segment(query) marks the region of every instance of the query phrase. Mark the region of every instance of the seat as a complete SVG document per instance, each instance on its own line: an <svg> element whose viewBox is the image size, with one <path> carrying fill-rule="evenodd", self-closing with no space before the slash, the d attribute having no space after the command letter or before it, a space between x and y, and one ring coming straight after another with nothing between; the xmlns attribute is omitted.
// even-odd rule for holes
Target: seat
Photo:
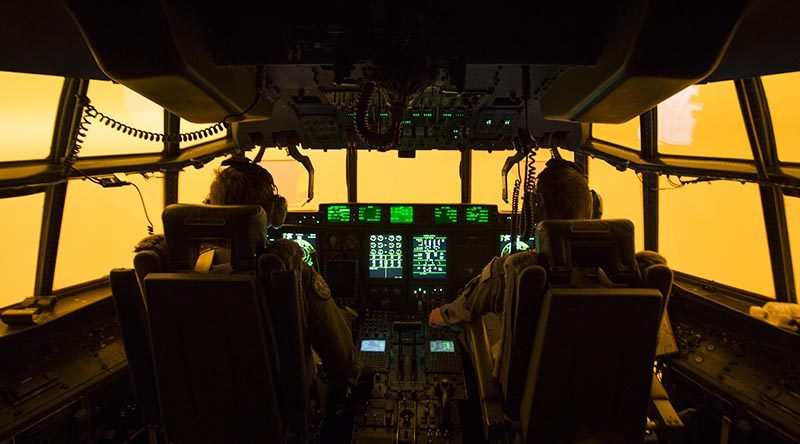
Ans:
<svg viewBox="0 0 800 444"><path fill-rule="evenodd" d="M209 436L228 431L223 440L233 440L234 436L246 437L245 429L257 436L259 431L250 429L238 419L214 409L214 405L242 405L253 411L241 417L253 419L255 412L271 410L270 421L263 421L263 433L268 442L285 440L275 438L283 433L283 395L274 388L279 382L279 362L271 322L276 316L270 315L262 281L253 271L258 261L256 255L263 249L268 224L263 209L257 206L221 206L176 204L168 207L163 212L166 242L138 253L134 260L135 270L115 270L112 274L112 290L117 308L137 399L149 422L159 423L161 418L170 440L174 442L176 433L181 437L177 442L189 442L203 436L197 430L205 430ZM196 367L206 367L220 378L229 377L229 387L237 390L228 394L204 389L202 384L213 382L215 375L194 371L199 383L187 385L160 383L158 393L154 381L171 381L179 374ZM278 285L270 287L272 299L299 301L296 295L297 279L293 272L283 271ZM195 268L202 251L216 247L213 263L206 264L211 274L196 273ZM208 334L213 330L221 338L240 338L231 343L245 348L225 347L226 354ZM237 316L251 324L257 319L261 326L257 331L242 328L232 321ZM193 350L191 355L171 356L160 354L165 348ZM230 313L226 319L217 322L209 318L204 310ZM182 333L162 334L171 328L168 323L181 320ZM261 370L257 372L231 373L243 365ZM189 398L194 399L195 412L179 406ZM258 344L266 344L263 353L242 352L248 349L259 350ZM242 385L248 384L259 397L250 396ZM276 297L281 292L291 293L287 298ZM203 418L219 427L201 424ZM200 331L195 336L185 333L194 329ZM145 412L148 405L155 407ZM243 412L235 408L229 411Z"/></svg>
<svg viewBox="0 0 800 444"><path fill-rule="evenodd" d="M303 311L299 278L295 270L287 270L283 261L276 255L267 253L259 256L257 264L257 275L265 292L271 320L276 337L281 338L277 343L277 352L280 357L280 365L278 377L283 405L282 413L292 442L307 442L315 432L311 416L312 408L310 395L312 388L314 367L311 351L305 336L306 326Z"/></svg>
<svg viewBox="0 0 800 444"><path fill-rule="evenodd" d="M553 302L546 299L559 296L561 289L583 289L599 292L591 302L605 300L609 296L616 295L622 298L608 303L622 304L620 313L628 312L628 305L634 306L640 303L637 298L646 298L652 306L652 299L657 297L655 320L663 308L659 292L647 291L647 287L659 289L671 286L671 270L662 266L659 271L654 271L649 277L661 286L642 285L636 265L632 222L624 220L581 220L577 221L545 221L537 229L537 265L527 267L518 274L515 282L507 282L502 318L503 340L499 360L495 365L494 378L485 379L487 368L492 361L485 317L477 319L467 328L467 337L474 352L473 357L479 382L479 394L484 402L488 401L489 406L484 408L484 422L489 440L508 433L510 429L518 430L526 420L521 410L526 387L530 386L531 366L540 362L532 359L537 341L546 336L539 336L539 329L548 328L546 308L551 307ZM647 388L650 383L650 371L645 371ZM609 323L619 314L612 313L608 315ZM582 301L571 296L563 301ZM497 409L502 409L503 419L498 418ZM555 339L559 336L551 332L548 337ZM642 337L646 338L651 334L645 330ZM648 368L653 368L651 354ZM632 290L640 293L624 295ZM643 415L641 424L636 427L644 427ZM597 369L595 374L602 374L601 369ZM544 396L541 388L537 393ZM493 416L485 415L493 411Z"/></svg>

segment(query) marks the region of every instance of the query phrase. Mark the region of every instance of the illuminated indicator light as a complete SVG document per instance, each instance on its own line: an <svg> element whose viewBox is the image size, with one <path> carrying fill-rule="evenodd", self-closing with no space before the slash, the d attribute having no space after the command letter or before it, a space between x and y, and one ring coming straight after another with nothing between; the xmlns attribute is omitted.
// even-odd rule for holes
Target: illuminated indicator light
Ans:
<svg viewBox="0 0 800 444"><path fill-rule="evenodd" d="M456 224L458 221L458 207L454 206L438 206L434 208L434 224Z"/></svg>
<svg viewBox="0 0 800 444"><path fill-rule="evenodd" d="M343 205L332 205L327 208L327 218L328 222L335 223L349 223L351 220L351 210L349 206Z"/></svg>
<svg viewBox="0 0 800 444"><path fill-rule="evenodd" d="M463 117L466 115L463 113L456 113L455 116L458 117Z"/></svg>
<svg viewBox="0 0 800 444"><path fill-rule="evenodd" d="M481 206L470 206L466 208L465 215L465 222L471 224L485 224L489 223L489 208Z"/></svg>
<svg viewBox="0 0 800 444"><path fill-rule="evenodd" d="M511 125L511 121L510 119L506 119L504 122L504 125Z"/></svg>
<svg viewBox="0 0 800 444"><path fill-rule="evenodd" d="M410 120L405 120L401 122L406 125L409 125L413 122Z"/></svg>
<svg viewBox="0 0 800 444"><path fill-rule="evenodd" d="M350 117L355 117L356 113L351 111L348 111L347 114Z"/></svg>
<svg viewBox="0 0 800 444"><path fill-rule="evenodd" d="M487 119L485 122L486 125L491 125L492 123L492 119Z"/></svg>
<svg viewBox="0 0 800 444"><path fill-rule="evenodd" d="M390 206L390 223L414 223L414 217L413 206Z"/></svg>
<svg viewBox="0 0 800 444"><path fill-rule="evenodd" d="M359 222L366 223L377 223L381 222L382 216L382 209L380 206L370 205L366 205L362 206L359 206L358 211L357 217Z"/></svg>
<svg viewBox="0 0 800 444"><path fill-rule="evenodd" d="M459 129L453 129L453 133L459 133Z"/></svg>
<svg viewBox="0 0 800 444"><path fill-rule="evenodd" d="M431 117L434 115L430 112L427 112L422 115L425 117Z"/></svg>
<svg viewBox="0 0 800 444"><path fill-rule="evenodd" d="M419 117L420 115L420 113L418 112L414 112L413 114L412 112L412 117Z"/></svg>
<svg viewBox="0 0 800 444"><path fill-rule="evenodd" d="M379 116L382 117L388 117L388 112L383 111L379 113Z"/></svg>
<svg viewBox="0 0 800 444"><path fill-rule="evenodd" d="M445 117L452 117L452 113L443 113L442 116Z"/></svg>

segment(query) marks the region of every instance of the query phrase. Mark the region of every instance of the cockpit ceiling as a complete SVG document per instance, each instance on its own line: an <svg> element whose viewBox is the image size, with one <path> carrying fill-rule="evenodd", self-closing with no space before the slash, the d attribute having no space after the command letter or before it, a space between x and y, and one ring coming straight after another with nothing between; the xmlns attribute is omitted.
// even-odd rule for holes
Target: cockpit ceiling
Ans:
<svg viewBox="0 0 800 444"><path fill-rule="evenodd" d="M203 64L210 69L233 67L245 71L261 65L359 66L386 57L386 47L403 47L404 39L415 41L423 57L444 66L517 65L530 64L559 74L566 67L584 67L571 72L561 88L573 91L575 82L587 90L585 97L566 97L576 103L551 112L545 100L546 117L560 120L603 121L596 117L648 89L623 84L609 86L601 80L589 80L589 86L580 84L597 66L609 71L609 78L641 69L638 79L662 72L670 81L649 89L662 91L642 101L642 107L679 87L681 82L712 81L800 70L800 35L795 28L800 19L800 2L776 0L733 0L712 6L692 1L631 1L608 0L589 2L529 2L525 5L472 3L451 0L431 2L353 1L344 5L291 2L278 6L273 1L235 9L212 6L179 5L175 2L151 0L130 5L114 2L86 2L75 0L15 0L0 2L0 70L100 79L112 78L163 105L156 90L163 89L163 79L194 75L200 63L192 64L192 59L208 58ZM634 50L650 54L633 54L634 64L613 65L623 56L613 50L636 26L635 36L644 45ZM225 100L243 95L242 91L225 92L226 87L246 75L223 73L221 96L213 99L223 107ZM616 88L617 100L611 97L604 106L585 103ZM159 87L136 81L161 76ZM210 79L208 90L214 90L216 80ZM611 122L626 116L619 115L604 121ZM562 94L552 94L558 102ZM693 43L697 50L686 50Z"/></svg>

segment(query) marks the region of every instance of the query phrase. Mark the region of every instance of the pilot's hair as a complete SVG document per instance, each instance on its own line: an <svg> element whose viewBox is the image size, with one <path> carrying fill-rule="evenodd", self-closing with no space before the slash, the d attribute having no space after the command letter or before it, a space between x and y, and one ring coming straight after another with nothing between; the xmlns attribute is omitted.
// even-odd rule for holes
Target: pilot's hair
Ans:
<svg viewBox="0 0 800 444"><path fill-rule="evenodd" d="M537 190L544 202L547 219L589 219L592 215L592 199L587 180L574 163L560 159L556 162L550 161L538 176Z"/></svg>
<svg viewBox="0 0 800 444"><path fill-rule="evenodd" d="M260 166L253 164L253 167L262 169L267 174L251 174L233 167L215 170L215 178L210 187L207 203L217 205L259 205L269 212L270 204L277 194L277 188L274 184L268 172Z"/></svg>

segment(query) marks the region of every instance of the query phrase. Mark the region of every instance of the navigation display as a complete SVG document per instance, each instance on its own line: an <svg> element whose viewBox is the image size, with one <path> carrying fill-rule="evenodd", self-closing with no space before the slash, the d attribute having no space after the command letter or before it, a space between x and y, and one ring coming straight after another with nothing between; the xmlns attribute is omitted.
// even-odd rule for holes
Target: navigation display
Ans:
<svg viewBox="0 0 800 444"><path fill-rule="evenodd" d="M403 246L404 242L403 235L399 234L371 234L369 237L369 278L378 279L403 279Z"/></svg>
<svg viewBox="0 0 800 444"><path fill-rule="evenodd" d="M380 223L382 220L382 207L375 205L363 205L358 207L357 220L362 223Z"/></svg>
<svg viewBox="0 0 800 444"><path fill-rule="evenodd" d="M450 340L430 340L430 352L455 352L454 341Z"/></svg>
<svg viewBox="0 0 800 444"><path fill-rule="evenodd" d="M409 223L409 224L414 222L414 210L413 206L407 205L394 205L390 207L390 223L395 223L402 224Z"/></svg>
<svg viewBox="0 0 800 444"><path fill-rule="evenodd" d="M456 224L458 221L458 206L438 206L434 208L434 224Z"/></svg>
<svg viewBox="0 0 800 444"><path fill-rule="evenodd" d="M386 340L363 339L362 341L360 351L363 352L385 352Z"/></svg>
<svg viewBox="0 0 800 444"><path fill-rule="evenodd" d="M512 243L510 234L499 234L499 246L500 256L506 255L511 253L511 249ZM519 251L529 250L534 248L534 239L532 238L525 240L522 239L520 235L516 235L516 250Z"/></svg>
<svg viewBox="0 0 800 444"><path fill-rule="evenodd" d="M346 205L331 205L327 207L327 221L330 223L350 223L352 219L351 216L351 208Z"/></svg>
<svg viewBox="0 0 800 444"><path fill-rule="evenodd" d="M316 269L315 258L317 233L308 233L282 232L282 238L294 241L303 249L303 261L311 267Z"/></svg>
<svg viewBox="0 0 800 444"><path fill-rule="evenodd" d="M447 237L443 235L423 234L423 235L413 235L412 262L412 278L417 279L445 279L447 272Z"/></svg>
<svg viewBox="0 0 800 444"><path fill-rule="evenodd" d="M467 206L465 212L465 222L469 224L489 224L489 215L490 211L488 207L482 206Z"/></svg>

